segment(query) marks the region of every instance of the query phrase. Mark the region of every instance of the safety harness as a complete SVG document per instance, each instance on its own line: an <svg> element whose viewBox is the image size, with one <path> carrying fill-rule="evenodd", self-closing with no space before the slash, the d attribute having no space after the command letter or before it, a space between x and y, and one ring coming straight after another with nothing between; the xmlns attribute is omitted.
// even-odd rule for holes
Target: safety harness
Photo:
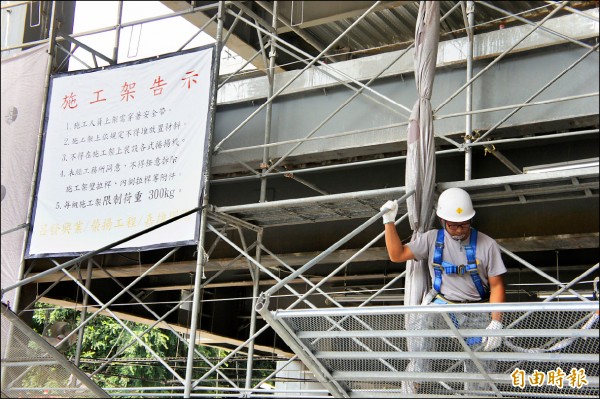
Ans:
<svg viewBox="0 0 600 399"><path fill-rule="evenodd" d="M469 273L476 287L482 302L489 300L489 293L485 288L478 273L476 255L477 233L477 229L471 229L469 244L465 248L467 259L467 265L455 265L449 262L443 260L444 238L444 229L439 229L437 235L433 259L433 265L434 275L433 288L437 294L433 302L437 304L442 304L453 303L440 295L443 274L457 274L462 275ZM469 337L464 340L470 346L479 344L483 341L481 337ZM460 328L459 322L454 314L448 314L456 328Z"/></svg>
<svg viewBox="0 0 600 399"><path fill-rule="evenodd" d="M443 260L444 238L444 229L438 230L433 259L433 265L434 275L433 288L439 293L441 292L442 278L443 273L463 275L469 273L482 300L489 299L489 293L484 286L477 269L476 251L477 237L477 230L473 228L471 231L469 243L465 248L467 259L467 265L455 265L449 262Z"/></svg>

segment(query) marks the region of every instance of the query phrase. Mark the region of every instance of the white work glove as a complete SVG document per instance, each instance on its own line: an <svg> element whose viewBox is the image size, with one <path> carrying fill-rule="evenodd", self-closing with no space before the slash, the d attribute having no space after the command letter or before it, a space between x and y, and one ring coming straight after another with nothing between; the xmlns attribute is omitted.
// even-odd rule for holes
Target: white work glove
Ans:
<svg viewBox="0 0 600 399"><path fill-rule="evenodd" d="M392 201L390 200L385 203L380 209L381 211L388 210L387 212L382 215L383 220L383 224L391 223L395 222L395 220L397 213L398 209L398 205L396 201Z"/></svg>
<svg viewBox="0 0 600 399"><path fill-rule="evenodd" d="M502 337L498 336L492 336L488 337L483 337L482 341L485 345L482 351L493 351L501 345L502 341ZM503 328L502 323L496 320L492 320L488 326L487 326L486 330L498 330Z"/></svg>

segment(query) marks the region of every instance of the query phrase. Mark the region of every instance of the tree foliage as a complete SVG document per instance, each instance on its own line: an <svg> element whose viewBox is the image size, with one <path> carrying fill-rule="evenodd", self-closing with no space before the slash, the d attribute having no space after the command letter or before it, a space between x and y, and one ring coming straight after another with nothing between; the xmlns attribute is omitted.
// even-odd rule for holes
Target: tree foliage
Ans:
<svg viewBox="0 0 600 399"><path fill-rule="evenodd" d="M147 347L153 351L181 376L185 375L187 352L187 344L183 343L172 331L155 328L149 329L148 325L126 321L122 322L140 338L136 339L113 318L97 315L85 326L80 359L80 367L90 375L99 368L98 362L113 358L106 367L92 376L94 380L100 387L107 388L142 387L181 385L169 370L155 358ZM40 335L51 323L66 322L74 329L80 324L81 312L71 309L59 308L37 302L33 317L33 327ZM197 346L198 351L215 363L226 356L228 352L222 349L204 346ZM231 379L245 378L245 372L240 373L237 366L227 369L228 364L226 362L221 369ZM203 361L196 361L194 365L194 378L199 378L209 369ZM58 349L70 359L75 359L76 345L63 345ZM271 372L269 362L256 362L267 371L259 371L256 378L262 378ZM217 377L214 373L203 385L213 386ZM42 385L36 385L42 381L31 381L32 386L51 386L52 382L44 381Z"/></svg>

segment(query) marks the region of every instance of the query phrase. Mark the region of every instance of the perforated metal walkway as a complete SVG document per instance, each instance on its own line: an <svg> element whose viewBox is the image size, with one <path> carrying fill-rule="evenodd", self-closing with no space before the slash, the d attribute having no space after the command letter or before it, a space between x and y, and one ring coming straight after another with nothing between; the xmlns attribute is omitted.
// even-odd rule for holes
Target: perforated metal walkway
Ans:
<svg viewBox="0 0 600 399"><path fill-rule="evenodd" d="M87 398L91 397L110 398L108 394L91 380L89 376L72 363L60 352L27 325L2 302L1 307L2 341L1 350L1 368L2 380L1 385L2 397L35 398L43 397L62 398Z"/></svg>
<svg viewBox="0 0 600 399"><path fill-rule="evenodd" d="M443 305L289 310L269 311L262 307L261 314L303 361L325 387L336 397L468 397L597 398L599 393L598 320L598 302L549 302L541 303ZM503 311L504 330L486 330L487 322L483 322L492 311ZM502 343L496 350L484 352L479 337L501 337Z"/></svg>

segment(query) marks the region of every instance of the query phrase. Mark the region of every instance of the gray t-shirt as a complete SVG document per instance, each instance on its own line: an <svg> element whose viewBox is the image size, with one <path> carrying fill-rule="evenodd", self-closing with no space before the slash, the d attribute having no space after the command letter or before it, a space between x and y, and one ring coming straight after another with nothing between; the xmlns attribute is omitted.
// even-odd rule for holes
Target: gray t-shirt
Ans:
<svg viewBox="0 0 600 399"><path fill-rule="evenodd" d="M476 249L476 258L481 262L478 266L478 273L485 288L489 291L489 285L488 276L499 276L507 271L502 259L499 247L494 239L478 231ZM477 301L481 299L469 272L463 275L443 273L440 293L450 301ZM433 282L434 274L432 267L437 230L430 230L406 245L410 248L416 260L428 260L430 272ZM469 245L469 239L460 242L453 239L445 231L444 238L443 260L456 265L467 264L466 252L464 246Z"/></svg>

